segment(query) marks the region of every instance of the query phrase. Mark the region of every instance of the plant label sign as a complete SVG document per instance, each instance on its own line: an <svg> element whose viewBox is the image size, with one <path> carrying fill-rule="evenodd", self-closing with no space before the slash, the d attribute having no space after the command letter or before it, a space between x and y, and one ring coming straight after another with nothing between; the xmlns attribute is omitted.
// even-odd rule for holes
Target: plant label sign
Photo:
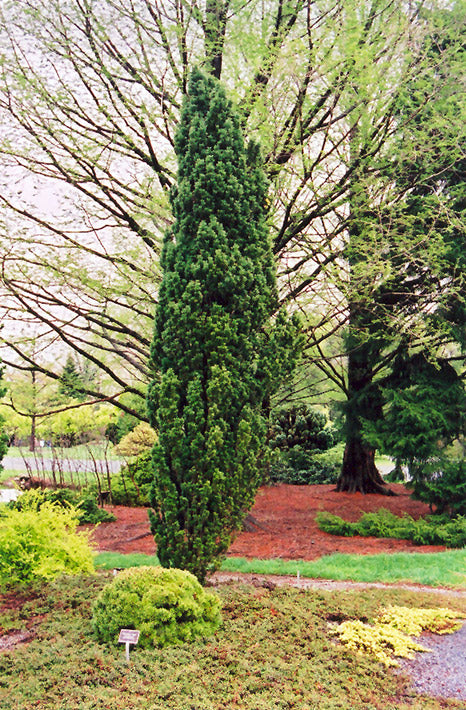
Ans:
<svg viewBox="0 0 466 710"><path fill-rule="evenodd" d="M130 644L137 644L139 639L140 634L140 630L126 629L121 629L120 632L118 641L121 643L125 643L126 649L126 660L129 664L129 650Z"/></svg>

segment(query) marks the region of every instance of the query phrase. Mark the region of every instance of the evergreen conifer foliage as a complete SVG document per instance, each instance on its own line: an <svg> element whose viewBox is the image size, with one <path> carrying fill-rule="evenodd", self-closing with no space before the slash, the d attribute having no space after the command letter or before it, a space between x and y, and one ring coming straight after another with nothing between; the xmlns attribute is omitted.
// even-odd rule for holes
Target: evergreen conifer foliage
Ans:
<svg viewBox="0 0 466 710"><path fill-rule="evenodd" d="M266 430L263 412L272 393L292 367L298 347L297 324L280 313L272 320L278 304L274 267L266 219L266 186L256 145L245 147L237 118L219 82L195 69L191 76L175 144L178 161L178 182L170 197L176 222L165 239L162 257L163 279L160 289L151 354L154 379L149 389L148 406L151 423L160 435L154 450L155 479L152 496L151 523L162 565L190 570L201 580L215 566L251 505L261 478L260 458L263 454Z"/></svg>

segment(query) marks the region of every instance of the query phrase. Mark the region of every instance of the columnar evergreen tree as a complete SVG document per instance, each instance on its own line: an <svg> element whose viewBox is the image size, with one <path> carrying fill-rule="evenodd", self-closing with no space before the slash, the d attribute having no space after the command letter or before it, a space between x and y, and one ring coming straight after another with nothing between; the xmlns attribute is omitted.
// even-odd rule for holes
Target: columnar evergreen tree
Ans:
<svg viewBox="0 0 466 710"><path fill-rule="evenodd" d="M191 76L175 144L178 161L178 182L170 195L175 221L165 239L162 258L163 278L159 296L151 354L154 379L149 391L148 406L151 423L159 432L159 442L155 448L155 481L153 486L151 523L161 564L190 570L203 580L208 570L214 567L252 503L261 478L261 459L265 446L265 413L270 395L291 368L297 343L297 324L280 314L271 319L277 308L275 273L266 219L266 187L256 144L245 147L236 115L219 82L195 69Z"/></svg>

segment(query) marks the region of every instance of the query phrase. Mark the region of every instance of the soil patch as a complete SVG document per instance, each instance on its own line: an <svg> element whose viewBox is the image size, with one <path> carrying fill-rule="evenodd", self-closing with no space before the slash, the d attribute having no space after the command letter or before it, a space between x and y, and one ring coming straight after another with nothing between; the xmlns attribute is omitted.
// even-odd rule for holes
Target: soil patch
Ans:
<svg viewBox="0 0 466 710"><path fill-rule="evenodd" d="M409 493L401 484L391 484L391 489L398 495L391 497L376 494L364 495L357 493L336 493L334 485L295 486L285 485L263 487L258 492L255 504L251 512L253 523L236 537L229 550L228 555L246 557L296 559L312 560L336 552L344 553L371 554L400 551L435 552L445 550L444 546L417 546L410 541L390 539L333 536L319 530L315 521L317 511L328 511L351 521L356 521L362 513L375 511L383 507L398 515L408 514L415 518L428 514L430 510L426 504L411 499ZM93 533L93 540L100 551L136 552L155 554L156 548L150 532L146 508L108 507L118 517L115 522L100 524Z"/></svg>

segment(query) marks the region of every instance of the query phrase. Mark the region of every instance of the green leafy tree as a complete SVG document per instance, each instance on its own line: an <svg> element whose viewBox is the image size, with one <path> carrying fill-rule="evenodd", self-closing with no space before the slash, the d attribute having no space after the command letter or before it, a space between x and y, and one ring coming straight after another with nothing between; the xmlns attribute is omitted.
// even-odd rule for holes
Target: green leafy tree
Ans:
<svg viewBox="0 0 466 710"><path fill-rule="evenodd" d="M245 148L237 117L218 80L193 70L175 142L178 164L178 183L171 195L175 224L166 237L162 256L163 275L155 321L155 332L151 351L154 376L147 401L152 426L159 432L159 442L155 447L155 482L153 490L151 523L162 565L187 569L203 580L208 570L215 566L252 503L261 478L261 459L265 450L266 424L264 415L271 393L293 365L297 343L297 324L280 313L272 320L278 305L274 267L266 219L266 185L260 165L258 147L252 144Z"/></svg>

